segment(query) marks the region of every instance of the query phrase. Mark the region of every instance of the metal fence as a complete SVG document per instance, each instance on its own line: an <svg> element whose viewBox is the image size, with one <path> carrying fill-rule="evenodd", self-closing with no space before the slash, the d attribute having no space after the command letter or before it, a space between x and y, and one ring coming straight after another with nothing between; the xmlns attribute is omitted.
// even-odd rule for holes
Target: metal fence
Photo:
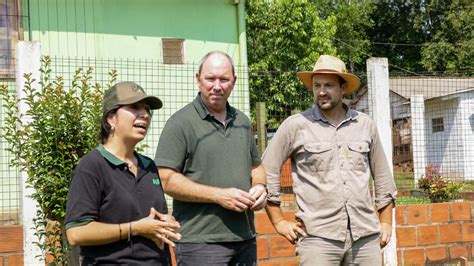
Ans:
<svg viewBox="0 0 474 266"><path fill-rule="evenodd" d="M474 180L474 78L457 78L395 75L390 78L390 95L393 149L394 173L399 191L407 191L415 189L415 161L424 163L423 167L436 166L443 175L458 182L467 183L467 190L472 190L469 180ZM170 115L194 99L198 91L194 77L198 67L197 63L173 65L151 60L118 59L66 58L52 58L51 68L53 77L59 75L63 77L66 85L70 85L74 71L79 68L94 67L93 80L105 87L110 78L108 73L114 68L118 73L118 81L134 81L144 87L148 94L160 97L164 103L163 108L153 114L151 127L146 138L142 143L148 146L143 153L153 158L161 131ZM18 171L7 166L11 156L5 151L6 145L2 139L0 143L0 224L19 222L20 204L20 185ZM237 84L229 100L231 104L245 112L255 121L254 106L250 104L248 87L252 85L252 80L261 75L269 75L269 73L248 73L247 66L236 66ZM288 104L279 110L267 113L268 126L267 137L271 138L280 123L291 114L312 107L312 93L301 85L300 97L301 101L296 108ZM355 93L343 100L351 107L369 114L372 104L369 100L365 73L357 73L363 81L361 88ZM291 176L287 172L282 181L285 192L291 193ZM296 75L296 71L290 70L270 74L276 77ZM8 83L13 94L16 90L14 81L0 80L0 84ZM412 98L422 94L422 103L414 106ZM256 100L260 102L272 101L271 95L265 95ZM414 110L423 112L414 114ZM382 141L386 140L386 136L382 136ZM414 153L414 149L422 152ZM413 128L423 128L417 131ZM1 122L3 113L0 112ZM288 171L288 165L284 168Z"/></svg>

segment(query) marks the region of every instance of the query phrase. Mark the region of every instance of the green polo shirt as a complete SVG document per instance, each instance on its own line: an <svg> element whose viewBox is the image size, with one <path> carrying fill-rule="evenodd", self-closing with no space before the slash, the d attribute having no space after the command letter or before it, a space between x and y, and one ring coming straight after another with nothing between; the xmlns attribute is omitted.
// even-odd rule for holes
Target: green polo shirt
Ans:
<svg viewBox="0 0 474 266"><path fill-rule="evenodd" d="M250 121L245 114L227 104L227 110L226 127L210 115L198 94L194 101L184 107L169 118L162 132L157 149L155 161L158 166L175 169L197 183L217 187L225 188L234 187L248 192L251 185L251 167L261 164L260 157L257 150ZM173 214L181 225L182 242L190 243L223 242L241 241L255 237L254 217L252 211L240 213L226 209L217 204L186 202L174 199L173 204Z"/></svg>

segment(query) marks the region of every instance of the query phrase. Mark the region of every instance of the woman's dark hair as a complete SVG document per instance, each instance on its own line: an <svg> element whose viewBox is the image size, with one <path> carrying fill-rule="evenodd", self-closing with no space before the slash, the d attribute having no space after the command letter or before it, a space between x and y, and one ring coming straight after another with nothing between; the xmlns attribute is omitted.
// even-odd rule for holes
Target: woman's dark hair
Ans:
<svg viewBox="0 0 474 266"><path fill-rule="evenodd" d="M120 107L121 106L117 106L112 109L104 113L103 114L101 120L101 126L99 138L101 144L105 144L106 143L111 132L112 131L111 126L108 122L107 120L109 117L110 116L115 114Z"/></svg>

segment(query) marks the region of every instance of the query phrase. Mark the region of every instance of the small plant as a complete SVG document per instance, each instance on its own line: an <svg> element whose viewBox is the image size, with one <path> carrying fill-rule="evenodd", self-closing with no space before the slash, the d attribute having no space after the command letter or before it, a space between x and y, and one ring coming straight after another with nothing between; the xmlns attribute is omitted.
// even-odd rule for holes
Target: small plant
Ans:
<svg viewBox="0 0 474 266"><path fill-rule="evenodd" d="M450 180L442 176L437 166L431 164L426 167L425 174L418 182L418 187L427 195L431 202L435 203L451 201L460 198L463 187L463 185L458 183L454 183Z"/></svg>
<svg viewBox="0 0 474 266"><path fill-rule="evenodd" d="M63 222L69 185L73 170L82 156L98 145L98 134L100 125L101 105L103 93L100 85L92 82L92 66L85 70L79 68L74 74L71 87L67 88L61 76L51 81L50 57L43 57L40 71L42 76L40 81L34 80L30 74L23 74L26 81L23 90L26 96L20 99L8 92L7 86L0 86L0 95L5 113L4 125L2 129L2 136L9 145L8 151L14 156L10 163L28 174L27 185L35 190L31 196L38 204L38 211L34 220L36 235L39 240L37 244L42 251L44 256L49 255L54 259L50 264L67 265L68 244L65 240L63 229ZM29 107L28 111L23 113L18 107L20 103L24 103ZM116 79L116 71L111 71L111 81L109 85ZM33 88L38 81L39 89Z"/></svg>

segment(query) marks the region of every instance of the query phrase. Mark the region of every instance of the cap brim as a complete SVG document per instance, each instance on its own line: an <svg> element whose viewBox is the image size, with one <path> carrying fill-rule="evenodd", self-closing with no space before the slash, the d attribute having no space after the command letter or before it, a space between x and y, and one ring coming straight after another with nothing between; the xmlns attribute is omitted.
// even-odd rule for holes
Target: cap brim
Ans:
<svg viewBox="0 0 474 266"><path fill-rule="evenodd" d="M344 79L347 83L346 87L344 91L344 95L348 95L355 91L360 85L360 79L355 75L348 73L340 73L328 71L319 71L315 72L311 71L303 71L297 73L298 78L302 81L307 88L312 91L313 90L312 77L313 75L318 74L332 74L337 75Z"/></svg>
<svg viewBox="0 0 474 266"><path fill-rule="evenodd" d="M150 109L155 110L162 108L163 105L161 100L157 97L153 96L148 96L142 95L144 96L134 97L121 101L119 104L123 105L132 104L142 101L144 101L149 105Z"/></svg>

